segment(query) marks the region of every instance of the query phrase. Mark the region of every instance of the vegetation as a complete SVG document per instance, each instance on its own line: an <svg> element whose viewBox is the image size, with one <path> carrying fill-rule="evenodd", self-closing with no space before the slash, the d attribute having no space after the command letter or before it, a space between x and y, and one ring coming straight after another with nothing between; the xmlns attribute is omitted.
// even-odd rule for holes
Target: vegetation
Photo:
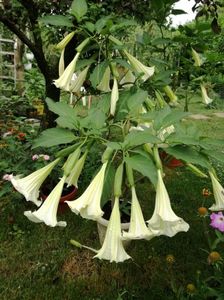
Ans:
<svg viewBox="0 0 224 300"><path fill-rule="evenodd" d="M1 4L0 11L1 31L10 37L10 31L16 34L35 56L31 70L25 70L20 85L14 86L4 79L1 83L0 114L1 153L0 170L0 217L1 221L0 242L0 299L158 299L218 299L223 300L224 258L224 199L223 110L224 64L222 60L223 42L222 27L224 23L222 5L218 1L196 0L193 9L197 11L196 21L173 29L167 18L172 14L181 14L185 12L172 8L176 0L157 1L89 1L83 0L46 2L41 0L6 0ZM107 224L102 242L98 237L100 221ZM21 69L29 61L21 44ZM78 186L78 194L64 202L64 196L68 190L77 193ZM46 107L44 113L40 105L44 102Z"/></svg>

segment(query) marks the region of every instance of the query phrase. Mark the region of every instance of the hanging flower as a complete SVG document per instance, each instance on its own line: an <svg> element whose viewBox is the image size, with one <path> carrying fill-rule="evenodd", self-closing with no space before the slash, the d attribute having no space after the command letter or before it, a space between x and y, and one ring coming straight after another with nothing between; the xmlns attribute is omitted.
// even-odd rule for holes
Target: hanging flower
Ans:
<svg viewBox="0 0 224 300"><path fill-rule="evenodd" d="M146 66L143 64L133 56L130 54L125 50L123 52L127 57L129 61L135 72L139 74L143 73L144 75L140 78L144 81L145 81L154 74L154 67L155 66L151 67Z"/></svg>
<svg viewBox="0 0 224 300"><path fill-rule="evenodd" d="M132 193L132 197L131 214L130 227L128 232L123 231L123 235L122 238L125 239L145 239L149 240L153 238L156 234L156 232L154 232L146 226L142 212L136 193L135 188L133 185L131 188Z"/></svg>
<svg viewBox="0 0 224 300"><path fill-rule="evenodd" d="M72 93L79 93L82 87L85 80L90 66L87 66L77 77L76 79L71 81L71 85L70 90Z"/></svg>
<svg viewBox="0 0 224 300"><path fill-rule="evenodd" d="M182 231L186 232L189 228L189 225L181 218L176 215L173 211L171 207L169 196L168 194L162 178L161 170L157 170L158 177L158 181L156 191L156 198L155 207L153 215L149 221L147 221L149 228L153 230L157 230L159 231L158 235L166 235L170 237L174 236L178 232Z"/></svg>
<svg viewBox="0 0 224 300"><path fill-rule="evenodd" d="M77 214L81 213L80 214L83 218L95 220L102 216L103 215L103 211L101 210L100 203L101 198L103 189L104 179L107 162L105 162L102 166L100 170L90 184L82 195L77 199L73 201L65 201L73 212Z"/></svg>
<svg viewBox="0 0 224 300"><path fill-rule="evenodd" d="M123 246L121 238L121 224L120 217L119 204L119 200L116 196L114 205L108 225L104 241L102 246L97 255L93 257L96 258L108 260L111 262L115 261L116 262L122 262L130 258L131 258L126 252Z"/></svg>
<svg viewBox="0 0 224 300"><path fill-rule="evenodd" d="M88 151L87 150L77 162L72 170L66 180L67 186L68 187L72 185L75 185L73 186L78 187L78 180L84 165Z"/></svg>
<svg viewBox="0 0 224 300"><path fill-rule="evenodd" d="M209 209L212 211L217 211L224 210L224 188L222 186L211 171L210 170L209 174L212 182L213 192L215 200L215 204L212 205Z"/></svg>
<svg viewBox="0 0 224 300"><path fill-rule="evenodd" d="M211 221L210 225L214 228L220 230L218 231L224 232L224 216L222 212L217 212L219 213L212 213L210 216Z"/></svg>
<svg viewBox="0 0 224 300"><path fill-rule="evenodd" d="M192 48L192 54L194 61L195 61L194 66L200 67L202 65L202 61L198 53Z"/></svg>
<svg viewBox="0 0 224 300"><path fill-rule="evenodd" d="M63 50L71 40L73 37L75 33L74 31L66 35L63 39L63 40L60 41L56 46L57 49Z"/></svg>
<svg viewBox="0 0 224 300"><path fill-rule="evenodd" d="M207 92L207 91L204 84L200 84L202 96L203 102L207 105L208 105L213 102L213 99L209 98Z"/></svg>
<svg viewBox="0 0 224 300"><path fill-rule="evenodd" d="M110 67L108 66L105 71L105 72L101 81L97 87L97 89L103 92L109 92L111 91L110 86Z"/></svg>
<svg viewBox="0 0 224 300"><path fill-rule="evenodd" d="M110 113L113 117L114 116L116 108L116 104L119 98L119 94L118 87L117 79L114 77L113 87L112 89L111 98Z"/></svg>
<svg viewBox="0 0 224 300"><path fill-rule="evenodd" d="M176 104L176 103L178 99L174 92L173 91L170 86L166 85L168 86L166 86L162 89L164 89L164 91L168 97L170 101L172 104Z"/></svg>
<svg viewBox="0 0 224 300"><path fill-rule="evenodd" d="M75 56L74 58L66 68L61 76L56 80L54 80L54 83L56 87L66 91L68 91L70 90L70 86L73 74L75 70L76 66L76 64L78 60L80 53L78 52Z"/></svg>
<svg viewBox="0 0 224 300"><path fill-rule="evenodd" d="M47 225L52 227L59 226L64 227L66 226L66 222L62 221L57 222L57 211L62 192L66 177L65 175L64 175L59 182L51 192L42 205L38 210L33 212L29 211L25 211L24 214L29 220L33 222L38 223L44 222Z"/></svg>
<svg viewBox="0 0 224 300"><path fill-rule="evenodd" d="M58 69L59 77L62 76L63 73L65 69L64 56L65 49L63 49L60 56Z"/></svg>
<svg viewBox="0 0 224 300"><path fill-rule="evenodd" d="M136 78L131 71L132 70L128 70L121 80L120 80L119 84L123 86L124 88L128 88L132 87L136 79Z"/></svg>
<svg viewBox="0 0 224 300"><path fill-rule="evenodd" d="M58 158L52 162L44 167L38 170L23 178L21 178L21 175L13 177L15 176L12 175L11 182L16 190L22 194L23 194L27 201L31 201L37 205L38 206L40 206L42 202L38 200L40 187L44 181L58 162L59 162L60 158Z"/></svg>

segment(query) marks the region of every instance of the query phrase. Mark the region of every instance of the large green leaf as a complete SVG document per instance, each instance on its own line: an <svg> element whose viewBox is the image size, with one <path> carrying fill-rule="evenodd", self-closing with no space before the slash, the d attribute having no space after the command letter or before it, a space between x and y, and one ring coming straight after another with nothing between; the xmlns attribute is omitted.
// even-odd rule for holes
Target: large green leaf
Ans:
<svg viewBox="0 0 224 300"><path fill-rule="evenodd" d="M212 150L203 150L202 153L204 153L208 156L212 158L221 162L222 163L224 163L224 153L218 151Z"/></svg>
<svg viewBox="0 0 224 300"><path fill-rule="evenodd" d="M74 15L78 22L81 21L84 16L87 12L88 9L87 4L85 0L75 0L72 2L71 9L71 14Z"/></svg>
<svg viewBox="0 0 224 300"><path fill-rule="evenodd" d="M90 79L91 83L94 88L98 87L97 86L101 81L104 75L106 69L109 63L108 61L104 61L102 62L96 66L92 73L91 72Z"/></svg>
<svg viewBox="0 0 224 300"><path fill-rule="evenodd" d="M176 145L178 146L170 147L166 148L165 151L169 154L176 158L184 161L188 163L196 164L206 168L210 168L210 165L208 160L206 156L192 148L188 146L182 145Z"/></svg>
<svg viewBox="0 0 224 300"><path fill-rule="evenodd" d="M81 127L89 129L100 129L104 127L106 117L104 112L100 110L96 109L91 109L93 110L90 110L87 116L81 120L80 119L80 123Z"/></svg>
<svg viewBox="0 0 224 300"><path fill-rule="evenodd" d="M146 91L139 89L137 90L133 93L131 95L131 92L127 102L127 105L130 111L133 110L134 110L138 107L145 101L148 96L148 93Z"/></svg>
<svg viewBox="0 0 224 300"><path fill-rule="evenodd" d="M189 115L189 113L178 111L174 111L170 110L172 111L168 113L157 117L155 120L154 124L154 128L157 130L161 128L165 128L171 125L173 125L178 122L182 119Z"/></svg>
<svg viewBox="0 0 224 300"><path fill-rule="evenodd" d="M125 160L126 163L133 169L139 172L144 176L148 177L153 184L155 186L156 186L157 180L157 171L156 167L151 159L141 155L137 154L130 157L126 157Z"/></svg>
<svg viewBox="0 0 224 300"><path fill-rule="evenodd" d="M76 111L66 103L59 102L55 102L49 98L47 98L46 101L48 106L50 110L56 114L57 114L62 118L58 118L57 120L58 124L59 125L63 127L67 127L71 129L74 128L76 128L77 124L77 118ZM63 121L66 125L63 126ZM73 124L73 128L72 126Z"/></svg>
<svg viewBox="0 0 224 300"><path fill-rule="evenodd" d="M49 147L61 144L64 144L69 143L73 141L77 138L71 131L65 129L59 128L51 128L42 132L40 136L35 140L32 148L43 147Z"/></svg>
<svg viewBox="0 0 224 300"><path fill-rule="evenodd" d="M46 15L46 16L39 18L39 21L43 22L43 23L51 25L58 26L74 27L73 23L72 22L69 18L68 16L60 15Z"/></svg>
<svg viewBox="0 0 224 300"><path fill-rule="evenodd" d="M126 145L124 146L131 147L136 146L148 143L156 144L161 142L162 141L155 136L153 135L152 134L150 129L146 129L145 131L134 130L129 133L125 138L124 144Z"/></svg>

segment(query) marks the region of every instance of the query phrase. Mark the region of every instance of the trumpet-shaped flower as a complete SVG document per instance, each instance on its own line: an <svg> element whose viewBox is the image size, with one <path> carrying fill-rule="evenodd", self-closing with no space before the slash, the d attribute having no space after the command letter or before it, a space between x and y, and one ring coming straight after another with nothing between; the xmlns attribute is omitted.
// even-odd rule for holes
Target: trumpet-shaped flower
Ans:
<svg viewBox="0 0 224 300"><path fill-rule="evenodd" d="M198 53L192 48L192 56L194 60L195 61L194 66L200 67L202 65L202 61Z"/></svg>
<svg viewBox="0 0 224 300"><path fill-rule="evenodd" d="M143 64L133 56L125 50L124 49L124 53L127 57L129 61L135 72L139 74L143 73L142 80L145 81L154 74L154 67L155 66L151 67L146 66Z"/></svg>
<svg viewBox="0 0 224 300"><path fill-rule="evenodd" d="M123 86L125 87L123 88L128 88L132 87L136 79L136 78L131 71L132 70L128 70L121 80L120 80L119 84Z"/></svg>
<svg viewBox="0 0 224 300"><path fill-rule="evenodd" d="M65 49L63 49L60 56L59 63L58 74L59 72L59 77L62 75L65 69L64 59L64 55Z"/></svg>
<svg viewBox="0 0 224 300"><path fill-rule="evenodd" d="M72 79L71 84L70 91L74 93L79 93L81 89L81 87L82 87L85 80L90 66L87 66L77 77L74 81Z"/></svg>
<svg viewBox="0 0 224 300"><path fill-rule="evenodd" d="M123 235L122 238L125 239L144 239L149 240L153 238L156 234L156 232L154 232L148 228L147 227L145 223L141 208L136 194L135 188L133 185L131 189L132 193L132 198L131 213L131 217L129 231L127 232L123 231Z"/></svg>
<svg viewBox="0 0 224 300"><path fill-rule="evenodd" d="M78 180L84 165L88 151L87 153L87 150L77 162L73 168L70 174L67 178L66 180L67 186L68 187L72 185L78 187Z"/></svg>
<svg viewBox="0 0 224 300"><path fill-rule="evenodd" d="M164 89L164 91L168 97L171 103L174 104L176 103L178 99L177 98L177 97L173 91L170 87L171 86L166 85L168 86L166 86L162 89Z"/></svg>
<svg viewBox="0 0 224 300"><path fill-rule="evenodd" d="M62 50L64 49L71 40L73 37L75 33L74 31L66 35L63 39L64 40L62 40L57 44L56 48Z"/></svg>
<svg viewBox="0 0 224 300"><path fill-rule="evenodd" d="M110 114L113 116L114 116L116 108L116 104L119 98L119 96L118 85L117 80L114 76L114 80L111 96Z"/></svg>
<svg viewBox="0 0 224 300"><path fill-rule="evenodd" d="M70 90L70 86L73 74L75 70L76 66L76 64L78 60L80 53L78 52L75 56L74 58L66 68L60 77L56 80L54 80L54 83L56 87L66 91L68 91Z"/></svg>
<svg viewBox="0 0 224 300"><path fill-rule="evenodd" d="M215 204L212 205L209 209L212 211L217 211L224 210L224 188L222 186L211 171L210 170L209 174L212 182L213 192L215 200Z"/></svg>
<svg viewBox="0 0 224 300"><path fill-rule="evenodd" d="M103 211L101 209L100 202L102 194L104 181L105 172L107 164L107 162L105 162L102 166L100 170L90 184L82 195L77 199L73 201L65 201L73 212L77 214L81 213L80 214L83 218L95 220L102 216L103 215Z"/></svg>
<svg viewBox="0 0 224 300"><path fill-rule="evenodd" d="M201 89L202 96L203 102L207 105L208 105L213 102L213 99L209 98L207 92L206 88L205 88L204 84L202 84L200 85Z"/></svg>
<svg viewBox="0 0 224 300"><path fill-rule="evenodd" d="M57 222L57 211L62 192L66 177L65 175L64 175L45 200L41 207L36 211L33 212L29 211L25 211L24 214L29 220L33 222L38 223L44 222L47 225L52 227L59 226L64 227L66 226L66 222L62 221Z"/></svg>
<svg viewBox="0 0 224 300"><path fill-rule="evenodd" d="M38 200L40 187L44 181L58 162L59 162L60 158L58 158L52 162L44 167L38 170L23 178L21 178L21 175L13 177L12 175L11 182L16 190L22 194L23 194L27 201L31 201L37 205L38 206L40 206L42 202Z"/></svg>
<svg viewBox="0 0 224 300"><path fill-rule="evenodd" d="M114 205L109 222L103 244L101 248L98 252L94 257L95 258L103 259L108 260L111 262L115 261L116 262L122 262L130 258L131 258L126 252L123 246L121 238L121 224L120 217L119 204L119 200L116 196Z"/></svg>
<svg viewBox="0 0 224 300"><path fill-rule="evenodd" d="M150 220L148 221L147 222L149 226L152 230L158 230L158 235L166 235L170 237L174 236L178 232L182 231L186 232L189 228L189 225L181 218L176 215L173 211L171 207L169 196L168 194L162 178L161 170L157 169L158 177L158 181L156 191L156 199L154 212Z"/></svg>
<svg viewBox="0 0 224 300"><path fill-rule="evenodd" d="M97 89L103 92L109 92L111 91L110 86L110 67L108 66L105 71L105 72L101 81L97 87Z"/></svg>

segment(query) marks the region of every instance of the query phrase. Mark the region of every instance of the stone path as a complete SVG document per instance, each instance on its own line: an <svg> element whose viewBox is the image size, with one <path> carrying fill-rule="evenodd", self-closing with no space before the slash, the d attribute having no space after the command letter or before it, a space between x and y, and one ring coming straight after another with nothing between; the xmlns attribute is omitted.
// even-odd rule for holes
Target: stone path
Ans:
<svg viewBox="0 0 224 300"><path fill-rule="evenodd" d="M201 114L193 114L188 116L188 118L198 120L205 120L213 118L211 117L213 116L221 118L224 118L224 112L216 112L214 113L213 113L209 116Z"/></svg>

